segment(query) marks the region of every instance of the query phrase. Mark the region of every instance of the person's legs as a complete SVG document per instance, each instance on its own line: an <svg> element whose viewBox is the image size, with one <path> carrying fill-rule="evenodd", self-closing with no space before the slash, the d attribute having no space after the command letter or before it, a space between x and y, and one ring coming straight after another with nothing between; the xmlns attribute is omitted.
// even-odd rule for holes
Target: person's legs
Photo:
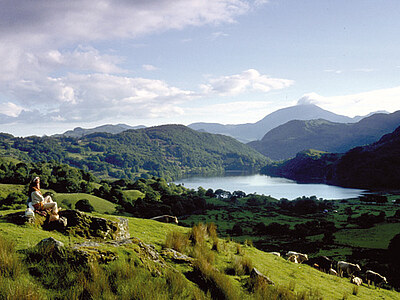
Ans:
<svg viewBox="0 0 400 300"><path fill-rule="evenodd" d="M58 214L58 212L57 203L55 202L50 202L48 203L44 203L44 209L51 209L53 214Z"/></svg>
<svg viewBox="0 0 400 300"><path fill-rule="evenodd" d="M53 201L50 195L49 195L45 197L44 200L45 203L52 203Z"/></svg>

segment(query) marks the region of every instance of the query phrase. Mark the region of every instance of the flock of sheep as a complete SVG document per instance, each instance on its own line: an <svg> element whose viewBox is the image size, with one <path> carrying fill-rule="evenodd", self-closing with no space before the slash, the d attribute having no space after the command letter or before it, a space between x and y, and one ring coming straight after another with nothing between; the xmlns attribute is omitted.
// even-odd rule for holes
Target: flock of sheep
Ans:
<svg viewBox="0 0 400 300"><path fill-rule="evenodd" d="M333 269L334 261L329 258L325 256L315 257L309 259L307 254L303 254L298 252L290 251L286 253L287 260L294 263L300 263L307 262L307 264L323 272L341 277L345 274L350 277L350 282L359 286L364 282L360 277L353 275L358 273L362 270L359 265L343 261L339 261L336 266L337 266L337 270ZM365 273L365 281L369 287L372 282L378 288L384 283L388 284L386 278L378 273L368 269ZM279 252L269 252L272 254L277 256L281 256Z"/></svg>

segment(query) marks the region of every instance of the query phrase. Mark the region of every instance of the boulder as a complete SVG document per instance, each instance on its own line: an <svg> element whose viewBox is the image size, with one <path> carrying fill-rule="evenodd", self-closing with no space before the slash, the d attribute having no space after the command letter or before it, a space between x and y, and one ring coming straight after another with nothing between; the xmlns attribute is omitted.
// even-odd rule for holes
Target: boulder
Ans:
<svg viewBox="0 0 400 300"><path fill-rule="evenodd" d="M274 285L274 282L255 268L254 267L250 273L250 281L252 284L252 286L263 285L267 284L268 285Z"/></svg>
<svg viewBox="0 0 400 300"><path fill-rule="evenodd" d="M162 253L163 256L171 259L179 263L191 263L195 260L194 259L173 249L167 248Z"/></svg>
<svg viewBox="0 0 400 300"><path fill-rule="evenodd" d="M87 238L93 238L108 239L117 240L126 239L130 237L128 230L128 220L123 218L119 218L118 221L112 221L108 219L98 217L94 217L86 214L77 210L64 210L59 213L60 219L65 218L67 219L67 225L62 231L62 232L74 234Z"/></svg>

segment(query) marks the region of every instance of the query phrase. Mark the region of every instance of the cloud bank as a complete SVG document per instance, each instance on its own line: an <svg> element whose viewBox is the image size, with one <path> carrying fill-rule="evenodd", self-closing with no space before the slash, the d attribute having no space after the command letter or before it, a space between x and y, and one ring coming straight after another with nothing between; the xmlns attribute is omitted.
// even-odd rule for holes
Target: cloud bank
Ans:
<svg viewBox="0 0 400 300"><path fill-rule="evenodd" d="M17 1L5 0L0 3L0 59L3 63L0 73L0 123L5 124L11 122L29 123L56 122L87 122L105 119L134 118L157 118L183 114L182 104L196 97L207 97L212 94L227 95L243 93L249 91L267 91L289 85L289 81L271 78L254 70L249 70L240 74L218 78L205 83L201 92L185 90L171 85L162 80L128 76L133 71L122 68L125 58L115 54L107 54L89 45L93 42L135 38L165 31L235 22L236 18L263 4L265 1L225 0L142 0L135 1L89 0L57 1L39 0L35 1L25 0ZM159 69L151 64L142 64L141 69L147 71L155 71ZM225 35L218 31L218 36Z"/></svg>

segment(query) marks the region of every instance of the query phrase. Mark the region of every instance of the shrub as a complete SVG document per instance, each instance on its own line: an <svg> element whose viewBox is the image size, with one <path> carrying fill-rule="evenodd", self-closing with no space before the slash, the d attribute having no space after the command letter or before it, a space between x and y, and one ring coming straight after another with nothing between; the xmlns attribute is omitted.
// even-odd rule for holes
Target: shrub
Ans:
<svg viewBox="0 0 400 300"><path fill-rule="evenodd" d="M165 247L170 248L183 253L187 248L189 245L189 239L187 235L180 232L173 231L173 232L168 233L167 238L166 236Z"/></svg>
<svg viewBox="0 0 400 300"><path fill-rule="evenodd" d="M210 264L204 259L200 258L195 261L194 265L193 278L203 290L211 294L212 299L239 299L241 298L239 290L238 290L232 285L230 280L227 276L220 272Z"/></svg>
<svg viewBox="0 0 400 300"><path fill-rule="evenodd" d="M249 275L251 271L253 268L253 264L251 260L247 257L235 257L229 268L227 269L227 273L231 275L243 276L244 275Z"/></svg>
<svg viewBox="0 0 400 300"><path fill-rule="evenodd" d="M80 199L82 200L77 201L75 205L75 209L77 209L84 212L93 212L95 210L94 208L89 201L90 200L84 199Z"/></svg>
<svg viewBox="0 0 400 300"><path fill-rule="evenodd" d="M208 237L208 233L207 226L202 223L199 223L193 227L190 233L189 238L193 243L194 245L199 244L203 244Z"/></svg>

